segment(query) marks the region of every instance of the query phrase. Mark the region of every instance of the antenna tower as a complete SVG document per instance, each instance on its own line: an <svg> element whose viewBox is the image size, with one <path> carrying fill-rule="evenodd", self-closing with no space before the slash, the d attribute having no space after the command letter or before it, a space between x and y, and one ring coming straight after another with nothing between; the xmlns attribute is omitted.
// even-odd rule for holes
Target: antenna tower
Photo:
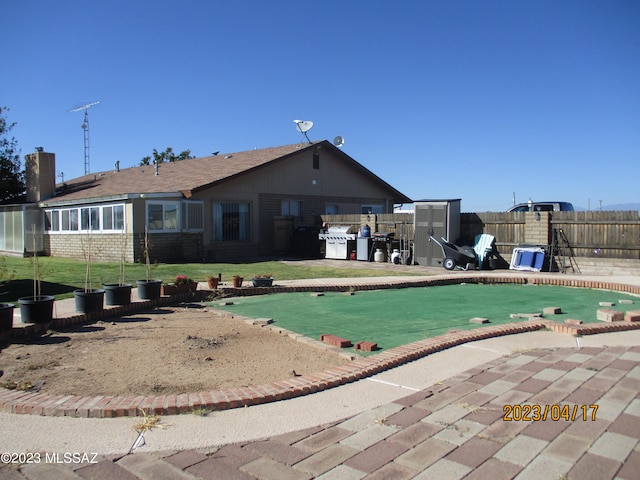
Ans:
<svg viewBox="0 0 640 480"><path fill-rule="evenodd" d="M84 110L84 121L81 127L83 128L84 134L84 165L85 175L90 173L90 156L89 149L90 151L89 136L89 124L88 109L91 107L100 103L100 101L95 101L70 110L70 112L75 112Z"/></svg>

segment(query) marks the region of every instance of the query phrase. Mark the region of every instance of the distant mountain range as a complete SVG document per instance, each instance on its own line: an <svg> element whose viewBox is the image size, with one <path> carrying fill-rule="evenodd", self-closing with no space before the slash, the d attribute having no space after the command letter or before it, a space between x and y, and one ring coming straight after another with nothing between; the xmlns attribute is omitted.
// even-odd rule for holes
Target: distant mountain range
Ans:
<svg viewBox="0 0 640 480"><path fill-rule="evenodd" d="M592 211L602 210L607 211L630 211L637 210L640 214L640 203L626 203L622 204L618 204L602 206L601 209L598 204L597 208L591 208ZM588 208L581 207L576 206L575 209L579 211L584 211Z"/></svg>

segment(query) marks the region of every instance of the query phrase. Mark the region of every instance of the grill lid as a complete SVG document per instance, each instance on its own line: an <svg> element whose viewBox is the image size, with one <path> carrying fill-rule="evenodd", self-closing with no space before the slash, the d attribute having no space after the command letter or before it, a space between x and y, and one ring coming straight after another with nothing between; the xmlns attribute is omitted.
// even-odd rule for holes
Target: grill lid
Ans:
<svg viewBox="0 0 640 480"><path fill-rule="evenodd" d="M357 233L357 229L356 229L352 226L332 226L327 229L325 233L329 235L342 235L353 234Z"/></svg>

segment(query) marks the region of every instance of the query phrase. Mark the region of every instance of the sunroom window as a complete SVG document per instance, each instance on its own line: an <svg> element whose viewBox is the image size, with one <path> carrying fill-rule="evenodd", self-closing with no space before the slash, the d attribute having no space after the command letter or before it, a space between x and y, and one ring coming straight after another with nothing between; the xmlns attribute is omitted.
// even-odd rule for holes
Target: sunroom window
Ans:
<svg viewBox="0 0 640 480"><path fill-rule="evenodd" d="M162 232L172 232L179 231L180 227L180 202L147 202L147 225L149 231Z"/></svg>
<svg viewBox="0 0 640 480"><path fill-rule="evenodd" d="M204 204L200 201L182 201L182 229L185 231L204 231Z"/></svg>
<svg viewBox="0 0 640 480"><path fill-rule="evenodd" d="M124 220L124 204L117 204L115 205L93 206L73 208L53 209L45 211L45 229L52 233L69 232L67 233L80 232L104 232L123 231L125 227Z"/></svg>

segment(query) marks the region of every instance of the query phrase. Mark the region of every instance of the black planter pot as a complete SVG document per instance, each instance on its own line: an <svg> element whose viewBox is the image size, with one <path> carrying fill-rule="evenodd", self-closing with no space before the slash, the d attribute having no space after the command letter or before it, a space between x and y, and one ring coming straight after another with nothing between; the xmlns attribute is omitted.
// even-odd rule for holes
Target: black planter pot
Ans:
<svg viewBox="0 0 640 480"><path fill-rule="evenodd" d="M252 283L254 287L271 287L273 282L273 278L252 278Z"/></svg>
<svg viewBox="0 0 640 480"><path fill-rule="evenodd" d="M127 305L131 303L131 296L132 284L103 284L102 286L105 291L105 303L110 306L117 305Z"/></svg>
<svg viewBox="0 0 640 480"><path fill-rule="evenodd" d="M75 303L76 311L80 313L92 313L102 311L104 307L104 302L105 290L99 289L93 289L86 291L83 289L74 290Z"/></svg>
<svg viewBox="0 0 640 480"><path fill-rule="evenodd" d="M19 298L20 312L22 323L43 323L50 322L53 317L53 308L55 297L44 295L32 296Z"/></svg>
<svg viewBox="0 0 640 480"><path fill-rule="evenodd" d="M0 303L0 331L7 331L11 329L13 325L13 317L14 305L9 303Z"/></svg>
<svg viewBox="0 0 640 480"><path fill-rule="evenodd" d="M144 300L148 300L157 299L161 297L161 292L162 280L137 280L137 294L139 299Z"/></svg>

